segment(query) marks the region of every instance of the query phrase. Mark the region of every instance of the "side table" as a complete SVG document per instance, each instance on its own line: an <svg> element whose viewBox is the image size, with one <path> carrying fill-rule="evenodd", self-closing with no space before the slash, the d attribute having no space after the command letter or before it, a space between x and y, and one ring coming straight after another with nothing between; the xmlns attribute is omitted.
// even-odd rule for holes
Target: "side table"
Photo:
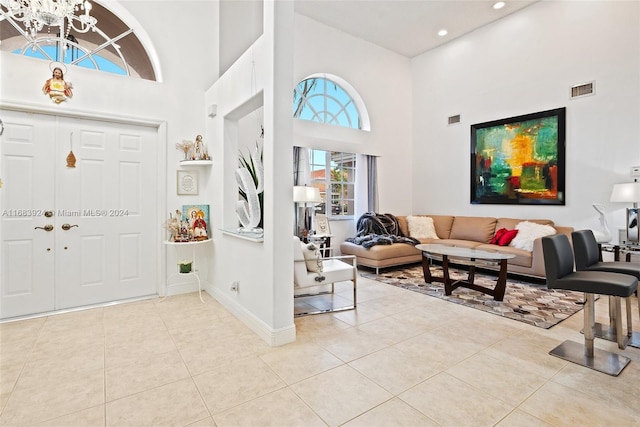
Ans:
<svg viewBox="0 0 640 427"><path fill-rule="evenodd" d="M203 304L204 302L201 293L201 282L196 265L196 248L202 245L212 242L212 239L206 239L206 240L183 242L165 241L164 244L175 247L178 260L181 259L181 250L186 250L191 249L190 254L192 263L190 272L181 273L179 270L175 273L169 275L165 284L165 296L166 298L168 284L172 278L179 276L192 276L196 278L198 285L199 298Z"/></svg>
<svg viewBox="0 0 640 427"><path fill-rule="evenodd" d="M331 246L331 239L334 235L313 235L308 237L308 241L312 242L317 243L322 254L322 257L325 258L333 256L333 249Z"/></svg>

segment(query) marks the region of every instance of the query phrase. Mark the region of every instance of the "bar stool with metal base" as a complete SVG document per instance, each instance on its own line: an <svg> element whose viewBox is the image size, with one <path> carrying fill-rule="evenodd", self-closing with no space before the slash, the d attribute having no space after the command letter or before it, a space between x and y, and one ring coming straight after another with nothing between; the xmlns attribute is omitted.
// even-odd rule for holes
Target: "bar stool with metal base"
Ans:
<svg viewBox="0 0 640 427"><path fill-rule="evenodd" d="M601 271L632 275L640 280L640 263L636 263L613 261L599 261L600 253L599 247L591 230L580 230L572 232L572 237L575 259L576 269L580 271ZM609 309L610 324L608 326L600 323L595 323L595 336L601 338L611 341L617 341L616 315L613 304L610 296ZM640 333L633 331L631 313L631 303L630 298L626 298L627 333L624 338L629 346L640 348ZM638 298L638 306L640 311L640 298Z"/></svg>
<svg viewBox="0 0 640 427"><path fill-rule="evenodd" d="M566 341L550 351L550 354L568 361L614 376L618 376L630 361L627 357L603 350L594 348L594 334L595 314L594 310L595 294L615 296L615 303L617 330L622 330L621 309L620 297L627 298L637 289L638 280L633 276L623 274L597 271L574 271L574 256L568 236L561 234L543 237L542 241L547 283L547 287L551 289L561 289L581 292L585 292L584 321L584 345L571 341ZM618 348L625 348L622 334L618 334Z"/></svg>

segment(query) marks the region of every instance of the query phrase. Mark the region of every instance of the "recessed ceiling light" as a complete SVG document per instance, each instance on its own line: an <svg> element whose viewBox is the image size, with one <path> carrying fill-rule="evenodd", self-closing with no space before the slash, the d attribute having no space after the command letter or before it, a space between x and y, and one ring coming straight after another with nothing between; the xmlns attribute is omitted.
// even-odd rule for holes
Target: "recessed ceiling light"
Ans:
<svg viewBox="0 0 640 427"><path fill-rule="evenodd" d="M445 29L443 29L438 32L438 35L442 37L447 35L448 33L449 32Z"/></svg>
<svg viewBox="0 0 640 427"><path fill-rule="evenodd" d="M493 5L493 8L497 10L503 8L506 4L505 2L501 1L497 2Z"/></svg>

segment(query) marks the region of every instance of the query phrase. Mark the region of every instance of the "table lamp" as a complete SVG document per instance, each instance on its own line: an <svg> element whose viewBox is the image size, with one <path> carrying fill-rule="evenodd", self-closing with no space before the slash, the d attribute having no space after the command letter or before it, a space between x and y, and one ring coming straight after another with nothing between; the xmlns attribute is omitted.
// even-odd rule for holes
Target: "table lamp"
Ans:
<svg viewBox="0 0 640 427"><path fill-rule="evenodd" d="M297 235L300 237L306 237L313 232L314 218L315 211L314 204L321 203L322 201L320 194L319 188L308 186L293 186L293 201L297 204L296 213L296 219ZM302 211L300 215L299 209Z"/></svg>
<svg viewBox="0 0 640 427"><path fill-rule="evenodd" d="M630 182L628 183L623 183L615 184L613 188L610 201L613 202L622 202L633 203L633 208L627 208L626 226L627 232L627 243L632 244L639 244L638 223L638 201L640 201L640 182Z"/></svg>

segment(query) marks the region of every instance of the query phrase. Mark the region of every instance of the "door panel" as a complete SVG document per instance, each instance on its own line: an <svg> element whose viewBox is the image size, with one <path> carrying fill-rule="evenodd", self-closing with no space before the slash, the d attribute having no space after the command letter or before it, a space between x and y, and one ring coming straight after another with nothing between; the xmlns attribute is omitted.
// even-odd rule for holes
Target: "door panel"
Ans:
<svg viewBox="0 0 640 427"><path fill-rule="evenodd" d="M57 306L61 308L155 294L157 290L157 265L154 257L156 240L155 226L158 220L156 209L157 199L154 183L156 148L156 131L150 128L74 119L61 119L59 130L60 139L70 138L72 132L77 165L57 189L56 204L80 215L71 217L58 216L56 220L59 245L63 246L60 263L67 265L78 264L81 274L59 268L67 274L57 287ZM61 230L63 224L74 226L68 230Z"/></svg>
<svg viewBox="0 0 640 427"><path fill-rule="evenodd" d="M50 123L34 124L43 122L41 115L2 111L2 119L6 128L0 139L1 155L0 168L4 185L0 191L1 208L2 214L0 221L0 263L2 267L0 274L0 318L12 317L26 314L50 311L54 308L54 287L52 281L54 266L54 232L35 228L53 224L53 218L45 218L43 210L54 210L54 168L51 161L54 153L54 126Z"/></svg>
<svg viewBox="0 0 640 427"><path fill-rule="evenodd" d="M2 167L5 184L1 191L3 209L46 204L55 214L50 218L2 218L0 232L2 244L2 307L0 317L9 317L157 294L158 265L155 258L158 234L157 196L154 183L157 166L157 132L154 128L101 121L7 112L2 111L6 129L2 141ZM66 167L66 158L71 149L76 157L76 168ZM9 120L14 114L21 118L9 133ZM53 231L35 230L34 226L42 226L46 223L54 226ZM39 135L48 142L34 147ZM12 225L20 221L24 223L19 229ZM17 257L25 257L19 263ZM36 289L40 296L35 298Z"/></svg>

